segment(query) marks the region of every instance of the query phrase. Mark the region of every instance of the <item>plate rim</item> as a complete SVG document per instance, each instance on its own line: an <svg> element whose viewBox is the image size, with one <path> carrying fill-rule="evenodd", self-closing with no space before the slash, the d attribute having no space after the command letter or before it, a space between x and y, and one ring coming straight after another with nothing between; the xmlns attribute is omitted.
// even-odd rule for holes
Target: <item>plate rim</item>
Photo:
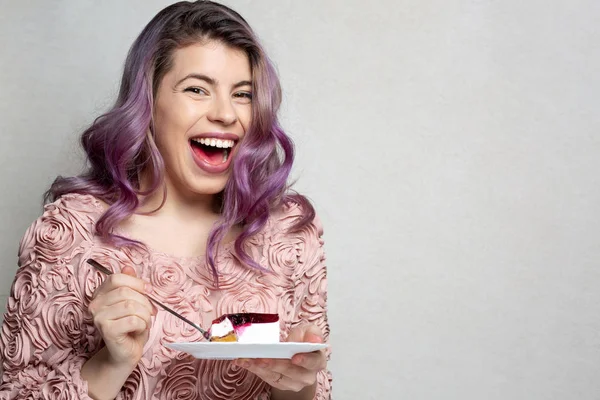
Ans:
<svg viewBox="0 0 600 400"><path fill-rule="evenodd" d="M264 343L251 343L229 342L175 342L173 343L165 343L165 346L169 347L175 345L186 345L208 347L213 346L219 347L252 346L278 346L283 345L284 347L289 346L315 346L323 348L329 347L331 345L328 343L322 343L300 342L286 342Z"/></svg>
<svg viewBox="0 0 600 400"><path fill-rule="evenodd" d="M323 350L330 346L330 343L290 342L262 343L217 342L180 342L176 343L166 343L165 346L172 350L188 354L197 359L218 360L231 360L241 358L262 358L291 359L295 354L304 353L309 353Z"/></svg>

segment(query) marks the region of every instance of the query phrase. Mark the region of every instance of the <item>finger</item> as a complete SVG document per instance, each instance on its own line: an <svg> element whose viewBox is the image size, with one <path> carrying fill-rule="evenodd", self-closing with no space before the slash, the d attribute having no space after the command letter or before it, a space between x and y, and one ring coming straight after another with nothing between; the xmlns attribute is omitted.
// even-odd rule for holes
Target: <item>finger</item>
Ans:
<svg viewBox="0 0 600 400"><path fill-rule="evenodd" d="M154 314L155 307L150 302L147 297L127 286L121 286L95 299L91 302L89 307L90 311L93 315L100 310L106 307L110 307L116 304L127 300L134 301L146 307L149 313Z"/></svg>
<svg viewBox="0 0 600 400"><path fill-rule="evenodd" d="M316 343L323 343L323 335L321 329L315 325L309 325L305 331L304 334L303 342Z"/></svg>
<svg viewBox="0 0 600 400"><path fill-rule="evenodd" d="M146 321L136 315L131 315L115 320L111 320L106 331L106 334L102 336L106 340L113 341L117 340L127 334L133 333L136 334L142 334L148 330L149 330L150 326Z"/></svg>
<svg viewBox="0 0 600 400"><path fill-rule="evenodd" d="M289 342L299 342L322 343L323 341L323 336L320 328L315 325L311 324L305 324L294 328L291 330L286 341Z"/></svg>
<svg viewBox="0 0 600 400"><path fill-rule="evenodd" d="M300 353L293 356L291 360L293 364L304 368L308 370L315 371L319 371L325 368L327 363L325 353L321 350L309 353Z"/></svg>
<svg viewBox="0 0 600 400"><path fill-rule="evenodd" d="M312 385L316 380L316 375L315 371L308 370L300 366L293 365L288 359L256 359L250 361L248 369L255 373L263 375L268 382L269 377L275 376L278 379L281 375L288 378L285 383L289 386L290 382L297 382L301 383L302 387Z"/></svg>
<svg viewBox="0 0 600 400"><path fill-rule="evenodd" d="M145 328L149 329L151 325L151 315L146 307L133 300L126 300L102 309L95 317L95 323L103 334L109 326L110 327L112 322L129 317L136 317L145 322Z"/></svg>
<svg viewBox="0 0 600 400"><path fill-rule="evenodd" d="M298 370L295 371L287 371L293 376L289 376L284 373L277 370L262 366L261 360L251 360L245 368L272 386L280 389L287 390L298 391L311 384L311 378L307 371L290 364L290 366Z"/></svg>
<svg viewBox="0 0 600 400"><path fill-rule="evenodd" d="M119 287L125 286L130 288L140 293L145 293L150 292L152 288L151 285L136 277L125 274L119 273L121 274L115 274L108 276L105 280L95 292L93 298L97 298L98 296L103 295Z"/></svg>
<svg viewBox="0 0 600 400"><path fill-rule="evenodd" d="M134 277L138 277L137 276L135 269L130 266L126 266L121 269L121 273L124 274Z"/></svg>
<svg viewBox="0 0 600 400"><path fill-rule="evenodd" d="M286 340L286 342L301 342L304 337L304 333L308 326L306 325L302 325L291 329Z"/></svg>

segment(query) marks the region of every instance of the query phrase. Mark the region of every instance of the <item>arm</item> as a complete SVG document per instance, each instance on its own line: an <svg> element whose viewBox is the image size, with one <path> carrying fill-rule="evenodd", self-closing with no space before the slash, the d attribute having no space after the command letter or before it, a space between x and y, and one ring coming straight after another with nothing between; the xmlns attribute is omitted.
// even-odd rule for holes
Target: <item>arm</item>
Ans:
<svg viewBox="0 0 600 400"><path fill-rule="evenodd" d="M19 265L7 304L7 309L0 334L0 354L3 366L2 383L0 387L0 399L47 398L90 399L87 392L87 383L80 375L81 367L90 355L98 349L99 341L87 317L84 296L76 278L77 258L72 256L74 250L82 239L77 223L69 213L55 205L49 205L43 215L30 227L21 242L19 253Z"/></svg>
<svg viewBox="0 0 600 400"><path fill-rule="evenodd" d="M271 392L271 400L314 400L318 383L316 381L313 385L305 387L305 388L298 392L289 391L285 391L273 388Z"/></svg>
<svg viewBox="0 0 600 400"><path fill-rule="evenodd" d="M322 230L319 220L317 219L311 224L296 234L286 234L276 240L282 242L283 246L274 247L275 251L289 243L293 248L298 249L296 266L292 269L272 262L271 266L275 271L288 275L291 286L287 289L291 296L280 306L285 309L284 314L288 315L283 333L287 341L296 342L327 342L329 337L329 329L326 306L327 296L327 286L325 260L323 249ZM259 359L237 360L236 364L249 370L271 385L271 400L329 400L331 396L331 376L326 367L329 356L329 347L324 351L302 354L298 354L290 360ZM275 255L271 260L278 260Z"/></svg>
<svg viewBox="0 0 600 400"><path fill-rule="evenodd" d="M81 372L82 377L88 382L89 394L96 400L113 399L117 396L142 357L145 344L148 340L151 323L151 315L155 315L156 310L142 294L146 285L142 280L136 278L135 271L131 266L124 266L120 273L109 276L95 292L88 308L92 314L94 323L101 335L105 345L98 353L85 363Z"/></svg>
<svg viewBox="0 0 600 400"><path fill-rule="evenodd" d="M300 239L304 244L303 249L299 256L299 263L294 278L296 283L295 298L295 311L289 335L298 335L303 337L288 337L288 341L303 341L320 342L319 333L323 342L328 344L330 329L327 316L327 274L326 259L324 250L323 229L320 221L317 216L314 222L299 233ZM329 400L331 396L331 387L332 377L330 372L325 368L318 371L315 383L298 392L284 391L274 388L272 390L272 400ZM329 347L324 351L327 361L330 357L331 351ZM298 354L292 361L296 361Z"/></svg>
<svg viewBox="0 0 600 400"><path fill-rule="evenodd" d="M104 347L95 355L84 364L81 370L81 377L88 382L88 390L89 396L96 400L107 399L114 399L118 394L129 376L133 371L136 366L129 367L114 363L111 359L108 349Z"/></svg>
<svg viewBox="0 0 600 400"><path fill-rule="evenodd" d="M145 284L136 278L122 274L113 274L108 282L101 283L104 277L84 263L93 251L93 217L86 204L67 196L45 207L45 212L28 230L21 242L19 253L19 266L12 287L0 336L0 355L3 372L0 387L0 398L4 400L32 398L61 399L94 399L115 398L136 364L115 357L124 354L114 350L114 333L119 331L117 322L106 328L105 323L115 318L137 314L148 320L151 308L149 304L137 306L121 315L119 307L106 307L106 300L92 301L92 297L114 289L113 284L141 289ZM123 319L127 326L121 331L130 332L147 328L147 323L135 317L134 321ZM135 300L136 291L129 290L130 294L124 297ZM105 299L117 301L114 296L106 295ZM89 307L97 302L93 314ZM131 322L137 322L138 328L132 327ZM103 339L106 346L101 349ZM146 331L140 336L148 336Z"/></svg>

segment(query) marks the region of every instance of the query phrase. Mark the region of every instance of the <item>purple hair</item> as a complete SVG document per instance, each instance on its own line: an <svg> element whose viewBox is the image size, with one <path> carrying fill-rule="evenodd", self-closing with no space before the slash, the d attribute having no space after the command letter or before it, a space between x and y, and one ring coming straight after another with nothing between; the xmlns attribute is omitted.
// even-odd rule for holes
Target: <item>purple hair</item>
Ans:
<svg viewBox="0 0 600 400"><path fill-rule="evenodd" d="M164 187L164 162L154 143L153 114L155 96L161 80L172 66L173 53L176 49L207 40L216 40L246 53L251 64L253 93L252 106L252 121L233 162L233 172L223 191L214 197L221 217L208 236L206 259L218 284L215 256L221 242L231 227L238 224L244 228L234 245L237 256L244 264L263 270L244 250L245 242L264 227L272 210L289 202L299 203L304 215L296 221L291 231L300 230L314 219L315 210L305 197L291 191L287 183L294 157L294 144L279 125L277 114L281 101L281 87L274 68L247 22L236 12L225 6L211 1L181 1L165 8L152 19L133 43L126 60L118 98L112 109L100 117L82 134L81 143L87 155L89 167L84 174L74 177L58 177L45 195L45 201L53 201L67 193L90 194L111 205L96 224L96 233L117 246L144 245L112 233L113 228L136 211L140 204L139 197L151 194ZM140 188L140 176L147 168L151 173L150 187L144 193Z"/></svg>

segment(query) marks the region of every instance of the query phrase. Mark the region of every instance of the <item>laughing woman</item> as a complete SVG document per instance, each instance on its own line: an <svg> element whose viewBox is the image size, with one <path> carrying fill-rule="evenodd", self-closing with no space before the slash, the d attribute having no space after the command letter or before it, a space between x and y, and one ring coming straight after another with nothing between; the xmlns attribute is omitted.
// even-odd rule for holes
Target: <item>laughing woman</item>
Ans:
<svg viewBox="0 0 600 400"><path fill-rule="evenodd" d="M202 340L200 333L146 300L147 293L204 327L221 314L240 312L278 313L283 341L327 342L326 282L321 223L307 199L290 191L287 181L293 161L293 144L280 127L276 116L281 98L279 82L272 65L247 22L233 10L211 1L178 2L159 12L139 35L128 54L116 105L84 131L81 140L90 167L81 177L59 178L51 185L43 215L30 226L20 244L18 269L8 302L0 337L2 368L0 399L48 398L53 399L330 399L331 377L327 369L328 350L298 354L289 360L268 359L223 361L197 359L164 346L170 342ZM91 257L115 272L108 279L85 263Z"/></svg>

